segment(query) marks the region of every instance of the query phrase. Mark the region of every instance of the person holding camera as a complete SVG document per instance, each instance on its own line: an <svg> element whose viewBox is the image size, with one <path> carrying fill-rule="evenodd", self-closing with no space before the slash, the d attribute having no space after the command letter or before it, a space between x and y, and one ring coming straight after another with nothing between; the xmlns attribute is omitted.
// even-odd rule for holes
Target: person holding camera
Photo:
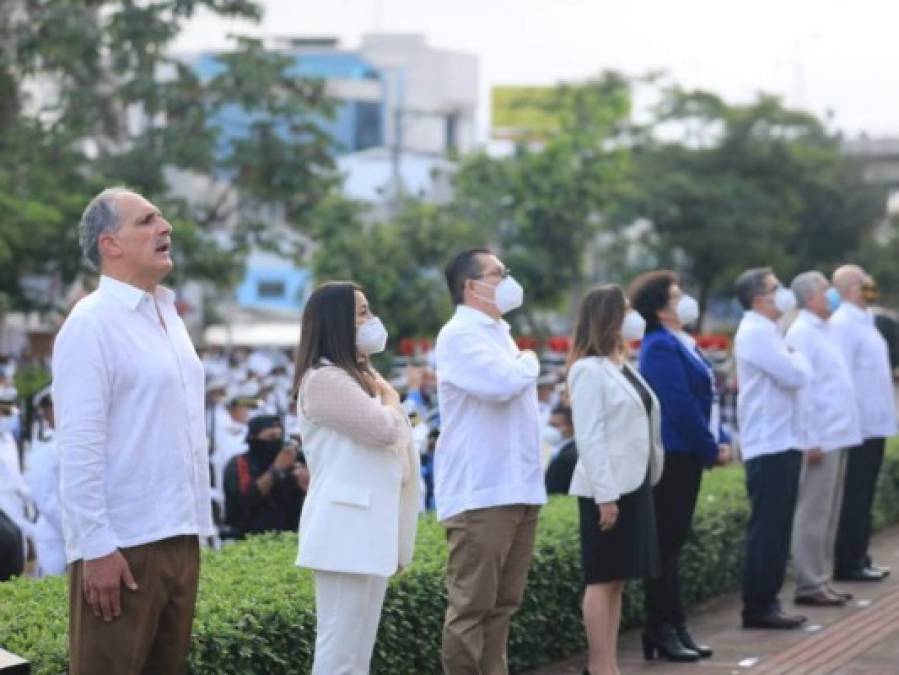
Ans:
<svg viewBox="0 0 899 675"><path fill-rule="evenodd" d="M226 523L241 539L247 534L276 531L293 531L297 529L304 499L309 483L309 473L295 444L285 442L283 429L279 417L272 415L260 415L250 419L248 427L248 451L232 458L225 469L224 479Z"/></svg>

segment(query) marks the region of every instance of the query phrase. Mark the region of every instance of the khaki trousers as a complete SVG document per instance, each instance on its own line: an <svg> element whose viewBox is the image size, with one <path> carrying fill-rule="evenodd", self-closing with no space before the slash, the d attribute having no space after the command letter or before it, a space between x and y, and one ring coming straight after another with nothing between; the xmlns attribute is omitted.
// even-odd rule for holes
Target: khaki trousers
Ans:
<svg viewBox="0 0 899 675"><path fill-rule="evenodd" d="M797 597L813 594L824 589L828 581L833 560L834 547L840 514L847 457L845 449L825 453L818 464L810 465L804 456L800 477L797 502L792 533L792 554L797 583L795 593Z"/></svg>
<svg viewBox="0 0 899 675"><path fill-rule="evenodd" d="M121 550L139 587L137 591L121 588L121 615L108 623L94 615L83 594L83 561L79 560L69 566L70 631L70 675L176 675L186 671L199 574L199 544L197 536L179 536Z"/></svg>
<svg viewBox="0 0 899 675"><path fill-rule="evenodd" d="M507 675L506 646L511 618L520 606L534 549L539 507L532 505L509 505L466 511L444 521L449 550L447 577L448 604L442 639L442 661L446 675Z"/></svg>

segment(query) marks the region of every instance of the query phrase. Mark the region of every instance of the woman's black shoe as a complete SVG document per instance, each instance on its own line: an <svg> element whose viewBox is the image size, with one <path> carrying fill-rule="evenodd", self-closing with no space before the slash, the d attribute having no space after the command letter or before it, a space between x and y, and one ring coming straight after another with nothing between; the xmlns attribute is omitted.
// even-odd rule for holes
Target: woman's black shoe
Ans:
<svg viewBox="0 0 899 675"><path fill-rule="evenodd" d="M699 653L684 646L673 627L665 627L659 631L654 633L644 631L642 635L642 643L645 660L653 660L656 653L663 659L673 662L694 662L700 659Z"/></svg>
<svg viewBox="0 0 899 675"><path fill-rule="evenodd" d="M676 626L675 630L680 641L685 647L698 653L701 658L710 658L713 654L713 650L707 645L697 644L685 625Z"/></svg>

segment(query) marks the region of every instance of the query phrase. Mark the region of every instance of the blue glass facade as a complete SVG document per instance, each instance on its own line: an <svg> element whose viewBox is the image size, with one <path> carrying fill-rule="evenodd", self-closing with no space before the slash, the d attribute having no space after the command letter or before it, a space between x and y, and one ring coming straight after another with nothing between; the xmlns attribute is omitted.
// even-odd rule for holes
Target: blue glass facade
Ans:
<svg viewBox="0 0 899 675"><path fill-rule="evenodd" d="M300 311L313 280L311 271L269 261L254 261L251 255L243 279L236 290L236 299L239 306L246 308ZM334 156L384 145L384 138L387 101L382 94L381 100L355 100L347 98L337 99L333 118L318 117L315 121L334 139ZM290 72L300 78L318 78L326 80L361 80L378 82L384 92L383 79L384 75L359 55L351 52L328 51L319 53L304 51L296 55ZM256 115L236 105L224 108L213 121L221 129L220 145L223 155L231 141L247 136ZM198 58L192 65L201 78L211 78L222 72L223 67L214 54L206 54Z"/></svg>

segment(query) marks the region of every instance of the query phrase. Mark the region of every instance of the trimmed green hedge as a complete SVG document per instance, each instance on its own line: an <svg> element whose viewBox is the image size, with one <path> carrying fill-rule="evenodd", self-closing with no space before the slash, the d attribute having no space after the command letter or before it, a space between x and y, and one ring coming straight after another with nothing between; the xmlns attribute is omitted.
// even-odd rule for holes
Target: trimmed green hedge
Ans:
<svg viewBox="0 0 899 675"><path fill-rule="evenodd" d="M314 596L310 572L295 568L296 535L265 535L227 547L223 552L204 552L190 666L194 674L305 673L310 671L314 640ZM509 648L511 670L520 672L585 650L580 614L581 587L576 503L572 498L554 498L542 512L536 550L523 607L514 619ZM375 673L421 675L439 672L439 647L445 603L443 579L446 550L442 528L430 517L420 521L416 559L409 571L390 582L372 668ZM691 604L738 587L747 512L741 466L706 473L692 535L684 553L681 566L687 603ZM0 585L0 647L31 659L35 673L60 673L66 669L67 597L65 579L52 578L39 581L20 579ZM881 477L876 508L876 526L899 522L899 446L890 447ZM628 585L624 602L623 626L639 625L642 614L642 591L639 582Z"/></svg>

